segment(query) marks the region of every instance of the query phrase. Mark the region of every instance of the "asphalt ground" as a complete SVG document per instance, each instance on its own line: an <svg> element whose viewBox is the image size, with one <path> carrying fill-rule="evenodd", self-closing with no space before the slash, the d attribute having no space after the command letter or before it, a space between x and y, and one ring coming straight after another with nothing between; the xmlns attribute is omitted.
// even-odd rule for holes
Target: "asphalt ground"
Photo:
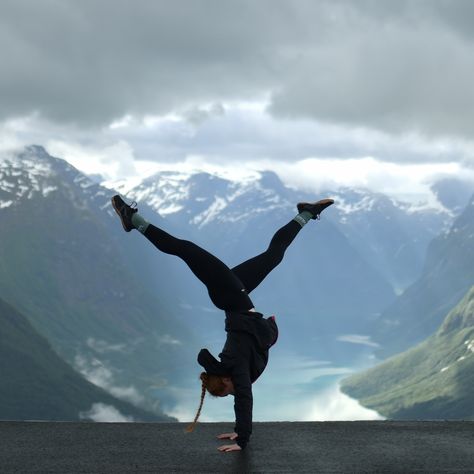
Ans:
<svg viewBox="0 0 474 474"><path fill-rule="evenodd" d="M405 422L383 421L333 422L282 422L254 423L253 434L250 443L244 451L223 453L216 450L223 442L215 437L219 434L232 431L233 425L229 423L199 423L194 433L186 434L184 423L121 423L13 422L0 422L0 470L1 474L18 473L131 473L135 472L162 473L188 472L193 473L330 473L334 472L351 473L379 472L474 473L474 422L438 421L413 421Z"/></svg>

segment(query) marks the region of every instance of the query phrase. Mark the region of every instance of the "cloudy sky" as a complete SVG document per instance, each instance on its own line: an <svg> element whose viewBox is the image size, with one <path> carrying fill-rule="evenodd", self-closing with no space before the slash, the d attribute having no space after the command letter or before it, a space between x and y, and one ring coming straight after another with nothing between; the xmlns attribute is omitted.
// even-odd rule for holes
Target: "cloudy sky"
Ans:
<svg viewBox="0 0 474 474"><path fill-rule="evenodd" d="M424 193L432 180L445 175L474 180L474 2L467 0L120 0L0 0L0 154L29 143L43 144L50 153L64 158L85 172L102 174L107 180L140 174L164 167L220 169L234 173L257 169L273 169L291 185L352 184L403 194Z"/></svg>

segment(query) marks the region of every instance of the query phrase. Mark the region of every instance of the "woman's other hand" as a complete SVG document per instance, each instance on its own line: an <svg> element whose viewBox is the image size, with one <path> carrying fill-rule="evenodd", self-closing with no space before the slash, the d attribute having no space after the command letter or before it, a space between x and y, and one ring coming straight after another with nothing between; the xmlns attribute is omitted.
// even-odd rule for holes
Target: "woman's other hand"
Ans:
<svg viewBox="0 0 474 474"><path fill-rule="evenodd" d="M227 433L221 434L216 437L219 439L227 439L234 440L238 437L237 433L233 432L231 433Z"/></svg>
<svg viewBox="0 0 474 474"><path fill-rule="evenodd" d="M222 452L239 451L242 449L238 444L232 444L228 445L224 445L219 447L218 450Z"/></svg>

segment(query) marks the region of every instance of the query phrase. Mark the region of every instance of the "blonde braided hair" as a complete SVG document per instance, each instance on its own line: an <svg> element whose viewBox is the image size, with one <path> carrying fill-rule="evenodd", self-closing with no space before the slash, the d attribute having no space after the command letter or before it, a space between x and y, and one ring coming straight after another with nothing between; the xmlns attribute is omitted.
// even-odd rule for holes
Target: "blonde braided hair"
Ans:
<svg viewBox="0 0 474 474"><path fill-rule="evenodd" d="M188 433L192 432L194 429L201 412L205 396L208 377L207 373L203 372L200 374L200 378L202 382L201 391L201 395L199 407L192 423L186 427L185 431Z"/></svg>
<svg viewBox="0 0 474 474"><path fill-rule="evenodd" d="M201 412L204 401L206 390L212 395L217 397L222 393L225 387L222 377L204 372L202 372L199 377L202 383L201 388L201 392L200 403L196 414L193 422L186 427L185 431L189 433L193 431L196 425Z"/></svg>

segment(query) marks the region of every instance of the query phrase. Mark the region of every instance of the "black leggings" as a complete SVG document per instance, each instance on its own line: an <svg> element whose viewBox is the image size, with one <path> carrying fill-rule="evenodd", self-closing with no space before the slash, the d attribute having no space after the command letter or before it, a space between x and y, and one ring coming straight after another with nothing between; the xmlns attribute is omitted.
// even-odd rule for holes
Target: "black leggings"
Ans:
<svg viewBox="0 0 474 474"><path fill-rule="evenodd" d="M249 310L254 306L248 294L256 288L271 271L282 261L285 251L301 229L300 224L293 220L277 231L273 237L267 250L259 255L246 261L231 269L216 257L192 242L179 239L150 224L144 234L146 238L164 253L175 255L182 259L196 276L207 288L210 297L215 306L225 311Z"/></svg>

